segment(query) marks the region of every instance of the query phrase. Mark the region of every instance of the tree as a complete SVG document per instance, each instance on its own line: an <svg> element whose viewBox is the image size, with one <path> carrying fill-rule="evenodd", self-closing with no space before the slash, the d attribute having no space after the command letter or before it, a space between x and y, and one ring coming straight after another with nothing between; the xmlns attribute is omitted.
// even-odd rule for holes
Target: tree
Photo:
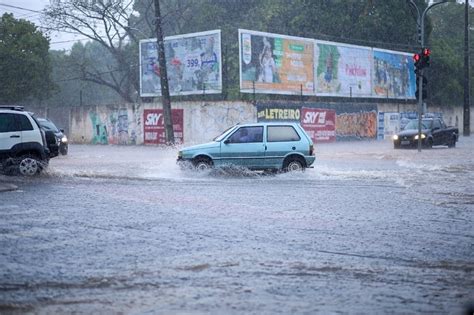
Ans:
<svg viewBox="0 0 474 315"><path fill-rule="evenodd" d="M427 72L428 82L428 99L431 104L441 106L454 106L463 104L463 88L464 28L464 4L454 3L450 3L444 6L443 10L435 9L430 12L430 17L433 22L433 31L428 41L428 46L432 48L431 61L431 65ZM474 15L474 11L472 7L469 13L471 22ZM474 51L471 43L470 52Z"/></svg>
<svg viewBox="0 0 474 315"><path fill-rule="evenodd" d="M123 101L119 95L114 90L90 81L84 81L80 78L84 77L81 71L87 68L95 69L104 73L116 68L114 61L107 50L97 43L90 42L85 44L79 42L74 44L70 52L60 51L50 51L52 67L52 78L58 87L52 94L48 101L48 105L59 106L93 105L119 103Z"/></svg>
<svg viewBox="0 0 474 315"><path fill-rule="evenodd" d="M81 79L111 88L126 102L134 102L139 87L138 74L138 59L136 53L136 35L130 31L135 27L128 23L133 12L133 0L123 0L117 1L105 0L83 1L65 0L63 1L54 1L45 12L47 19L52 27L82 35L105 48L115 62L116 67L104 75L103 71L89 67L84 68L81 72Z"/></svg>
<svg viewBox="0 0 474 315"><path fill-rule="evenodd" d="M17 103L26 100L31 97L42 100L48 97L54 86L50 78L51 68L49 56L48 52L49 48L49 39L44 36L41 32L37 30L36 26L28 21L15 19L12 14L5 14L0 18L0 103Z"/></svg>

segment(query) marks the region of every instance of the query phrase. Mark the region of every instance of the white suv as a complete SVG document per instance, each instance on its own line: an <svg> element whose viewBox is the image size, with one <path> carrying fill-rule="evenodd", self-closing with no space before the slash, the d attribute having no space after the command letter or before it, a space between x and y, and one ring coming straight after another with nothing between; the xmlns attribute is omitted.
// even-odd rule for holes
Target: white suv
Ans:
<svg viewBox="0 0 474 315"><path fill-rule="evenodd" d="M39 173L48 165L49 157L49 151L46 145L45 134L31 114L23 110L23 107L15 106L0 106L0 169L9 176L18 172L22 175L31 176Z"/></svg>

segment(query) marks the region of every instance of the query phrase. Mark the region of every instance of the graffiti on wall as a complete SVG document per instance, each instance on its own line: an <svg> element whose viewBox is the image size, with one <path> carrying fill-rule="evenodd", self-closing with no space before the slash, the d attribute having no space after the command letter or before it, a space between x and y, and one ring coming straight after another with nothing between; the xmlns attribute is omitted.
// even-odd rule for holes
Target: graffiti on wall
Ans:
<svg viewBox="0 0 474 315"><path fill-rule="evenodd" d="M336 130L337 136L344 137L371 138L375 138L377 134L377 115L375 111L370 112L348 113L338 114L336 118Z"/></svg>
<svg viewBox="0 0 474 315"><path fill-rule="evenodd" d="M92 144L118 144L123 145L136 143L136 135L134 142L134 136L136 134L133 128L131 133L129 129L130 125L128 111L126 108L112 109L108 108L104 111L93 111L88 114L90 118L93 130Z"/></svg>
<svg viewBox="0 0 474 315"><path fill-rule="evenodd" d="M90 112L89 116L91 120L93 131L92 144L108 144L108 136L107 127L102 121L98 113L94 112Z"/></svg>

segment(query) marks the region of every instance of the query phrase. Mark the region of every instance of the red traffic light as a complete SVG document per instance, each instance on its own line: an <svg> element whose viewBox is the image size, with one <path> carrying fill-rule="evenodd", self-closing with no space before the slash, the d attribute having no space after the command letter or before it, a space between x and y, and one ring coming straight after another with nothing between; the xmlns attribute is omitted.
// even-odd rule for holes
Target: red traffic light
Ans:
<svg viewBox="0 0 474 315"><path fill-rule="evenodd" d="M414 54L413 59L415 63L418 63L419 62L421 58L420 54L416 53L418 54Z"/></svg>
<svg viewBox="0 0 474 315"><path fill-rule="evenodd" d="M426 57L430 56L431 52L432 51L428 48L424 48L422 52L424 57Z"/></svg>

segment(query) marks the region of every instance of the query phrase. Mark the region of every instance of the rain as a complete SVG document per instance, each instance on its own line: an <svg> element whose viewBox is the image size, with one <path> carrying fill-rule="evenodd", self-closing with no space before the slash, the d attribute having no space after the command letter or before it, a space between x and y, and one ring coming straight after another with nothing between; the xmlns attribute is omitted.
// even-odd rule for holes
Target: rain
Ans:
<svg viewBox="0 0 474 315"><path fill-rule="evenodd" d="M469 40L473 10L469 3L440 1L168 0L27 1L7 0L0 2L0 246L0 314L366 314L471 314L474 310L474 145L470 107L472 46ZM189 147L209 142L220 149L235 146L260 149L266 161L271 144L290 142L276 170L267 166L254 171L238 161L213 168L221 155L202 149L197 157ZM235 130L249 126L262 126L260 137L238 143L227 141ZM272 142L268 126L290 126L298 137ZM422 119L444 122L436 129L418 126ZM37 121L55 122L56 134L41 127ZM304 169L290 171L289 162ZM303 158L316 159L310 166ZM204 169L195 169L201 160ZM444 131L445 139L435 138Z"/></svg>

